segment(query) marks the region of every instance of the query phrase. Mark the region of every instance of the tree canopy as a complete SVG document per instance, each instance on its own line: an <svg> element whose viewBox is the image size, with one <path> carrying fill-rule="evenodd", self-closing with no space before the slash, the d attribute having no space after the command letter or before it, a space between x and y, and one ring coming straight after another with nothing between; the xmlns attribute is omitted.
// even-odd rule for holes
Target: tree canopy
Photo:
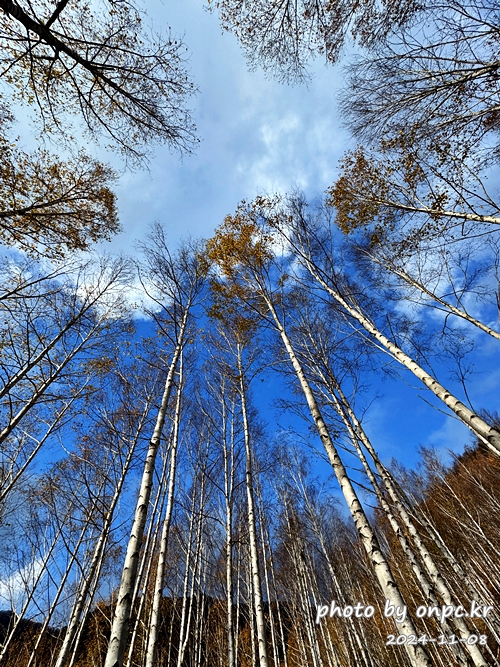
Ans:
<svg viewBox="0 0 500 667"><path fill-rule="evenodd" d="M0 69L2 78L13 87L14 98L35 108L44 132L53 132L70 140L73 131L72 117L77 115L93 138L104 137L132 163L144 161L150 143L165 143L182 152L191 150L196 143L194 126L185 102L196 90L185 68L185 47L181 40L170 35L149 35L142 27L143 15L131 2L108 1L97 6L80 1L60 0L56 5L48 0L37 3L1 0L0 31Z"/></svg>
<svg viewBox="0 0 500 667"><path fill-rule="evenodd" d="M43 149L28 154L7 138L7 121L0 122L0 241L8 245L13 245L31 254L38 254L53 258L60 257L64 252L89 249L93 243L109 238L119 230L115 195L111 188L116 183L116 174L111 168L90 157L82 150L69 160L63 160Z"/></svg>

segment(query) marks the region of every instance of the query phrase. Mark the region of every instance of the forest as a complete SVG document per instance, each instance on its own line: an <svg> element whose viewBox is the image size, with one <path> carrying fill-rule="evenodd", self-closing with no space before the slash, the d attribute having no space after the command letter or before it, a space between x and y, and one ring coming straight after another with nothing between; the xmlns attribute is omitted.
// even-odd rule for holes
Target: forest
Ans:
<svg viewBox="0 0 500 667"><path fill-rule="evenodd" d="M496 0L436 2L356 0L209 0L206 8L237 41L251 69L263 70L277 84L300 85L308 80L310 63L317 57L344 77L335 114L350 138L329 188L313 200L296 186L285 192L248 192L205 238L190 236L173 245L165 222L141 223L137 251L129 256L103 252L104 243L121 233L117 188L123 174L145 169L160 144L188 161L200 142L190 106L198 84L191 77L182 39L152 30L143 7L124 0L0 0L0 667L500 667L500 417L497 412L500 299L500 211L497 182L500 153L500 5ZM422 443L416 460L409 443L417 420L431 423L438 415L464 427L447 451ZM38 148L27 148L15 122L25 109L33 113ZM388 453L382 431L373 427L373 413L399 443L395 457ZM120 161L125 172L95 157L94 144Z"/></svg>

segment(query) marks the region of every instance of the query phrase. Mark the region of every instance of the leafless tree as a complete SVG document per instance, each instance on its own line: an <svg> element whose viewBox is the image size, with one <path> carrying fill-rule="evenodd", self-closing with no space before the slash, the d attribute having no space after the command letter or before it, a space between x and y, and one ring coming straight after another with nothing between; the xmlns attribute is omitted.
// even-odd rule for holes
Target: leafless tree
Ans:
<svg viewBox="0 0 500 667"><path fill-rule="evenodd" d="M71 3L61 0L55 6L47 1L36 4L1 0L0 39L3 45L3 55L0 61L3 78L14 88L17 98L36 105L44 131L53 131L70 139L71 115L79 114L91 136L103 135L129 159L135 162L144 160L147 145L152 142L162 142L182 151L190 150L194 142L194 128L184 102L195 91L185 69L184 46L181 40L170 35L149 37L143 29L141 12L131 3L109 2L98 8L81 2Z"/></svg>

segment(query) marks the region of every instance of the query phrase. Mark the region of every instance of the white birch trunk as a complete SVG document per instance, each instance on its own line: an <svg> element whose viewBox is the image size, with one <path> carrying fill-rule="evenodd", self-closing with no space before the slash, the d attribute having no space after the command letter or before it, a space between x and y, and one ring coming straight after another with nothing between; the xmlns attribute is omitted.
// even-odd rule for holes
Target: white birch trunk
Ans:
<svg viewBox="0 0 500 667"><path fill-rule="evenodd" d="M399 525L381 490L373 473L359 445L356 433L334 394L332 394L336 407L346 426L356 451L375 493L376 497L388 520L415 575L418 583L423 593L428 606L441 606L435 594L432 586L424 572L419 561ZM460 644L454 644L449 646L460 664L467 666L467 659ZM453 632L448 621L444 619L441 623L444 633L450 636ZM478 658L477 654L470 651L475 665L483 667L485 662L475 662ZM466 638L471 634L464 622L466 634L460 635ZM421 557L425 558L425 553L419 548ZM362 429L364 441L368 439ZM461 632L465 632L462 626ZM482 659L481 653L478 652Z"/></svg>
<svg viewBox="0 0 500 667"><path fill-rule="evenodd" d="M181 352L189 311L187 306L184 311L173 356L166 380L160 408L146 458L134 519L126 553L124 565L105 663L105 667L122 667L124 654L128 637L128 633L132 596L136 579L139 557L152 487L156 456L160 442L177 365Z"/></svg>
<svg viewBox="0 0 500 667"><path fill-rule="evenodd" d="M253 609L254 604L253 597L253 586L251 574L251 569L247 567L246 570L247 579L248 603L247 607L248 613L248 618L250 626L251 654L251 663L252 667L256 666L257 660L257 656L255 646L256 642L255 621L255 617ZM247 566L249 563L250 559L247 559Z"/></svg>
<svg viewBox="0 0 500 667"><path fill-rule="evenodd" d="M240 593L241 589L241 552L240 549L237 553L236 582L236 615L234 633L234 646L235 664L238 665L239 634L240 620L240 609L241 597Z"/></svg>
<svg viewBox="0 0 500 667"><path fill-rule="evenodd" d="M302 496L305 502L312 520L312 528L319 541L322 553L328 568L332 582L334 591L334 599L338 601L339 605L345 607L347 601L337 576L334 569L333 564L327 549L324 532L318 521L316 512L310 501L308 493L302 479L297 475L295 479L296 485ZM359 650L365 667L372 667L372 662L367 653L359 635L354 619L350 615L348 622L347 638L350 650L356 660L356 664L359 664L359 659L357 651ZM353 645L352 637L353 635L356 641L356 646Z"/></svg>
<svg viewBox="0 0 500 667"><path fill-rule="evenodd" d="M193 496L189 521L188 539L186 552L184 577L183 586L182 602L180 624L178 651L176 663L177 667L181 667L183 656L184 636L188 602L189 584L189 577L191 565L191 558L195 516L195 494L193 489Z"/></svg>
<svg viewBox="0 0 500 667"><path fill-rule="evenodd" d="M269 617L271 637L271 641L273 652L274 666L279 664L278 648L275 633L274 615L272 609L270 584L269 577L266 553L266 544L264 532L264 510L262 506L262 495L260 492L260 486L257 484L257 498L261 509L260 514L261 518L260 523L260 536L262 547L263 556L264 578L269 610Z"/></svg>
<svg viewBox="0 0 500 667"><path fill-rule="evenodd" d="M380 461L370 441L349 405L338 383L335 384L342 401L342 405L332 393L336 406L348 429L353 443L363 464L373 486L377 489L376 482L365 458L357 442L356 433L372 457L379 473L384 481L386 488L418 550L436 591L440 596L445 604L457 607L457 602L454 598L429 551L403 505L385 468L380 465ZM407 541L396 522L388 505L379 490L377 495L396 533L423 590L433 606L437 604L432 589ZM469 652L476 667L486 667L487 663L477 645L471 645L465 642L465 647ZM453 618L451 620L464 640L470 637L471 633L463 618ZM356 431L352 428L348 415L352 419ZM344 412L343 407L348 408L348 414ZM442 624L446 628L446 624Z"/></svg>
<svg viewBox="0 0 500 667"><path fill-rule="evenodd" d="M139 628L142 624L142 613L147 600L147 595L146 590L151 574L157 540L161 522L155 519L158 515L158 507L160 507L160 514L162 514L166 492L164 485L166 478L166 469L168 460L169 452L167 447L160 476L160 480L151 512L151 519L149 523L142 551L143 555L139 565L131 601L131 610L133 610L139 595L140 588L143 584L143 592L140 598L139 604L134 616L133 628L129 642L127 659L125 663L126 667L132 667L133 655L136 641L138 636Z"/></svg>
<svg viewBox="0 0 500 667"><path fill-rule="evenodd" d="M363 314L360 309L349 304L347 300L343 298L339 291L333 288L305 252L295 246L301 260L311 275L378 343L394 358L409 370L440 400L457 415L459 419L471 429L495 454L500 455L500 433L468 408L420 366L408 355L377 329L367 316Z"/></svg>
<svg viewBox="0 0 500 667"><path fill-rule="evenodd" d="M259 662L260 667L268 667L267 640L262 595L262 587L259 569L257 543L255 506L254 499L253 473L252 456L248 421L242 362L242 353L241 344L237 342L237 356L239 380L239 386L243 423L246 459L246 481L249 536L254 605L255 609Z"/></svg>
<svg viewBox="0 0 500 667"><path fill-rule="evenodd" d="M71 649L71 656L68 667L73 667L76 660L78 649L87 618L92 608L93 600L99 584L99 579L102 566L104 562L105 552L103 549L98 565L95 578L87 600L85 608L82 613L80 618L80 622L77 628L77 631Z"/></svg>
<svg viewBox="0 0 500 667"><path fill-rule="evenodd" d="M305 557L301 552L305 547L299 535L295 535L290 520L290 515L286 498L285 499L285 512L290 540L290 546L289 550L294 566L296 578L295 579L298 592L298 599L301 611L300 625L304 627L308 641L313 667L323 667L319 646L317 639L316 630L312 625L312 611L315 607L314 602L314 596L311 605L312 587L308 586L306 579L305 565L303 560Z"/></svg>
<svg viewBox="0 0 500 667"><path fill-rule="evenodd" d="M224 468L224 487L226 518L226 579L227 601L227 629L228 651L228 667L235 667L236 661L234 635L233 608L233 541L232 537L233 533L233 514L232 510L234 483L234 448L235 444L234 431L234 411L231 419L230 438L230 456L228 453L226 444L227 436L227 425L225 395L225 388L223 385L222 390L222 428Z"/></svg>
<svg viewBox="0 0 500 667"><path fill-rule="evenodd" d="M198 572L201 563L203 506L205 491L205 472L203 468L201 471L201 488L199 494L200 509L196 527L195 546L194 565L191 577L191 583L190 592L188 589L189 579L189 575L191 564L190 554L191 540L191 527L190 530L190 543L188 547L188 555L186 559L186 572L183 595L183 607L181 621L181 627L179 641L179 650L177 660L177 667L182 667L182 664L188 643L193 609L193 603ZM193 488L193 506L192 510L193 514L192 518L194 523L196 492Z"/></svg>
<svg viewBox="0 0 500 667"><path fill-rule="evenodd" d="M319 434L344 496L365 549L385 598L394 606L402 608L406 606L389 566L380 548L376 536L371 527L342 461L333 443L311 388L287 335L267 294L262 295L274 320L297 376ZM421 645L413 646L405 644L405 648L414 667L431 667L432 664L428 655ZM411 618L408 614L406 618L399 626L402 635L418 634Z"/></svg>
<svg viewBox="0 0 500 667"><path fill-rule="evenodd" d="M280 602L277 590L275 575L275 570L272 547L268 532L266 527L267 540L269 547L269 552L271 575L276 602L276 606L280 636L280 640L282 645L283 655L284 667L289 667L288 662L287 649L283 624L282 616L280 608Z"/></svg>
<svg viewBox="0 0 500 667"><path fill-rule="evenodd" d="M444 542L440 534L425 515L421 509L410 503L406 496L404 491L390 473L377 458L378 465L384 470L384 474L390 481L394 488L408 515L414 513L417 519L424 527L430 540L432 541L454 572L461 587L465 589L471 600L474 600L483 605L493 605L494 601L491 598L489 592L485 591L481 592L479 588L482 582L476 578L476 583L474 583L448 548ZM500 628L497 617L496 611L494 608L483 621L487 626L496 642L500 644L500 638L499 634ZM489 646L485 647L489 650Z"/></svg>
<svg viewBox="0 0 500 667"><path fill-rule="evenodd" d="M102 563L102 559L113 519L115 510L122 491L125 479L132 461L136 446L149 409L148 401L137 428L135 437L129 448L120 477L104 520L104 524L93 554L85 579L77 594L67 627L63 642L54 667L64 667L76 635L80 622L80 618L83 610L91 587Z"/></svg>
<svg viewBox="0 0 500 667"><path fill-rule="evenodd" d="M157 567L153 604L150 621L146 653L146 667L154 667L156 647L163 595L163 582L165 571L170 526L173 509L176 476L177 458L177 450L179 435L180 416L183 376L182 354L179 363L179 378L176 405L175 409L172 446L170 455L169 481L168 486L166 511L160 541L160 552Z"/></svg>

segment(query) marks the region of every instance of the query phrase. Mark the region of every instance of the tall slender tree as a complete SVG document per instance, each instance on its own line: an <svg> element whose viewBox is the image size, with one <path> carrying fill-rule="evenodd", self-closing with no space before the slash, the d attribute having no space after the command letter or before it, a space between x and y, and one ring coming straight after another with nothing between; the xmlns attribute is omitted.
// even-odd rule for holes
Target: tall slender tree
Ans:
<svg viewBox="0 0 500 667"><path fill-rule="evenodd" d="M107 667L122 667L127 640L131 607L131 597L136 581L139 553L147 517L157 454L161 438L180 357L185 343L191 311L202 289L205 269L195 248L185 246L179 250L176 256L172 256L168 250L163 230L157 225L152 232L151 245L147 248L149 272L147 276L150 283L157 291L156 295L149 293L156 303L161 306L161 311L155 316L155 320L171 341L172 349L170 360L165 366L166 374L161 401L144 465L141 483L133 523L127 548L113 624L105 665Z"/></svg>
<svg viewBox="0 0 500 667"><path fill-rule="evenodd" d="M235 295L255 309L264 306L280 337L295 373L314 422L340 486L357 529L382 591L391 604L402 608L406 606L375 534L362 507L350 478L330 434L311 386L296 354L276 305L276 290L270 282L273 266L270 244L272 238L270 234L262 233L253 219L245 216L241 210L235 217L228 216L213 238L208 242L208 252L212 260L217 262L226 281L220 284L220 291ZM405 645L412 664L416 666L431 665L427 652L420 646ZM409 634L417 634L412 618L408 617L401 624L401 628Z"/></svg>

